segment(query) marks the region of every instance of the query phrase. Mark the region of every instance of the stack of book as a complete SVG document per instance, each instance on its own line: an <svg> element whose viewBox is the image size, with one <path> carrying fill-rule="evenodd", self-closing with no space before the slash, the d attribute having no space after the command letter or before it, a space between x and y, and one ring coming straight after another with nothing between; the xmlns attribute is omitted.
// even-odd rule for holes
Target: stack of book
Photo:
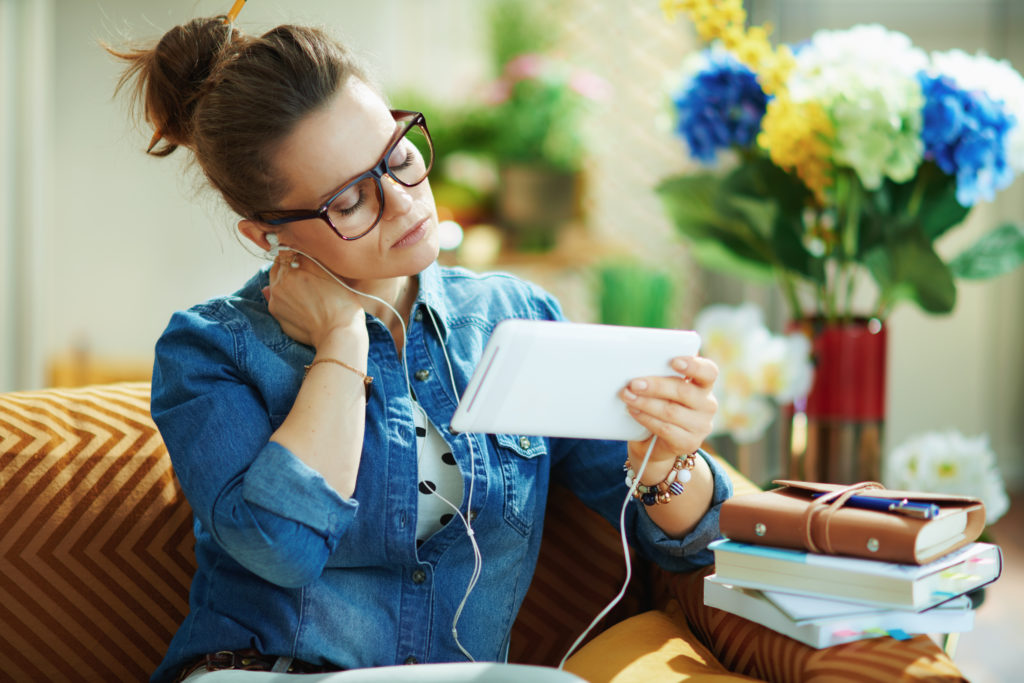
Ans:
<svg viewBox="0 0 1024 683"><path fill-rule="evenodd" d="M873 489L858 492L838 507L833 499L840 486L780 480L781 488L731 499L723 505L719 522L724 538L709 545L715 555L715 573L705 579L704 604L744 617L817 649L886 634L900 639L921 633L960 633L972 629L974 614L968 593L997 579L1003 566L999 546L976 541L984 526L984 507L979 500L967 497Z"/></svg>

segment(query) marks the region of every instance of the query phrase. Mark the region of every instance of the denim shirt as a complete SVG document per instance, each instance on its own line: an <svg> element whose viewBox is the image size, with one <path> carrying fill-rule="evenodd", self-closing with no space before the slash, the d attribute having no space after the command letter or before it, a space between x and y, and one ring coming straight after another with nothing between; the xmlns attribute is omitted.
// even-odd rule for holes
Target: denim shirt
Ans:
<svg viewBox="0 0 1024 683"><path fill-rule="evenodd" d="M263 652L346 669L417 662L465 661L452 634L453 618L473 573L475 555L464 525L457 517L416 548L417 468L414 416L403 363L387 328L368 314L368 374L374 377L356 486L350 499L340 495L289 450L268 439L289 413L314 350L287 337L269 312L261 291L269 282L265 268L236 293L175 314L157 344L151 409L195 517L197 570L190 590L190 608L153 680L168 681L189 661L215 651L255 648ZM622 470L627 448L623 442L555 439L528 435L451 434L448 425L494 325L506 318L564 319L556 300L539 288L506 274L480 274L433 265L423 272L407 336L406 359L412 391L430 419L448 441L464 479L462 513L469 516L482 558L482 572L459 620L458 638L475 660L503 661L506 657L510 630L535 570L550 480L560 481L616 526L626 491ZM727 475L707 456L715 478L713 506L691 534L681 540L669 539L633 501L626 516L627 535L639 552L668 570L681 571L709 564L713 558L705 546L718 535L718 508L732 492ZM443 344L458 391L453 390Z"/></svg>

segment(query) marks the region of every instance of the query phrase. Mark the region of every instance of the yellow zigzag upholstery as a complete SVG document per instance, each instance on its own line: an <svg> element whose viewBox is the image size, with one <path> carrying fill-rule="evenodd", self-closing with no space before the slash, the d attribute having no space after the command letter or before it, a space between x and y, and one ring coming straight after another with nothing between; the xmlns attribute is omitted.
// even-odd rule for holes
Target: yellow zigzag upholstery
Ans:
<svg viewBox="0 0 1024 683"><path fill-rule="evenodd" d="M142 383L0 395L0 679L9 674L14 681L70 680L135 681L148 679L187 610L187 592L194 569L191 512L172 475L169 458L149 414L149 385Z"/></svg>

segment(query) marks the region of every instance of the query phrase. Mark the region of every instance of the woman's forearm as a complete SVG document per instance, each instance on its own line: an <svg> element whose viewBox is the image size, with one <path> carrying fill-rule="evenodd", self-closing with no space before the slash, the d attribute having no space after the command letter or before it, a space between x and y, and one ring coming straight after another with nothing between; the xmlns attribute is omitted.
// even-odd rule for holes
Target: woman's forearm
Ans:
<svg viewBox="0 0 1024 683"><path fill-rule="evenodd" d="M366 392L362 377L350 369L334 363L317 363L310 366L289 415L269 439L285 447L313 469L317 470L334 489L345 498L351 497L355 488L364 437ZM337 360L365 373L367 360L367 341L353 335L334 334L318 348L314 361L329 358Z"/></svg>
<svg viewBox="0 0 1024 683"><path fill-rule="evenodd" d="M652 505L646 507L649 518L656 524L671 538L682 539L694 529L710 508L714 491L714 479L712 471L704 458L697 454L691 474L691 480L685 484L684 492L678 495L674 495L669 503ZM640 479L643 485L654 485L664 480L671 469L672 461L668 462L650 463ZM634 468L639 466L640 462L632 462Z"/></svg>

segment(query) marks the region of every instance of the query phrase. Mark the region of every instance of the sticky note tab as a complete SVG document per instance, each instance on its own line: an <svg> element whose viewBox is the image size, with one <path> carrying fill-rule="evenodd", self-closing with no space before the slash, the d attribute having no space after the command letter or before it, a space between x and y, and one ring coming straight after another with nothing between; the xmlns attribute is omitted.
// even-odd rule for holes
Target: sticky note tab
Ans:
<svg viewBox="0 0 1024 683"><path fill-rule="evenodd" d="M888 631L888 635L897 640L910 640L911 636L901 629L893 629Z"/></svg>

